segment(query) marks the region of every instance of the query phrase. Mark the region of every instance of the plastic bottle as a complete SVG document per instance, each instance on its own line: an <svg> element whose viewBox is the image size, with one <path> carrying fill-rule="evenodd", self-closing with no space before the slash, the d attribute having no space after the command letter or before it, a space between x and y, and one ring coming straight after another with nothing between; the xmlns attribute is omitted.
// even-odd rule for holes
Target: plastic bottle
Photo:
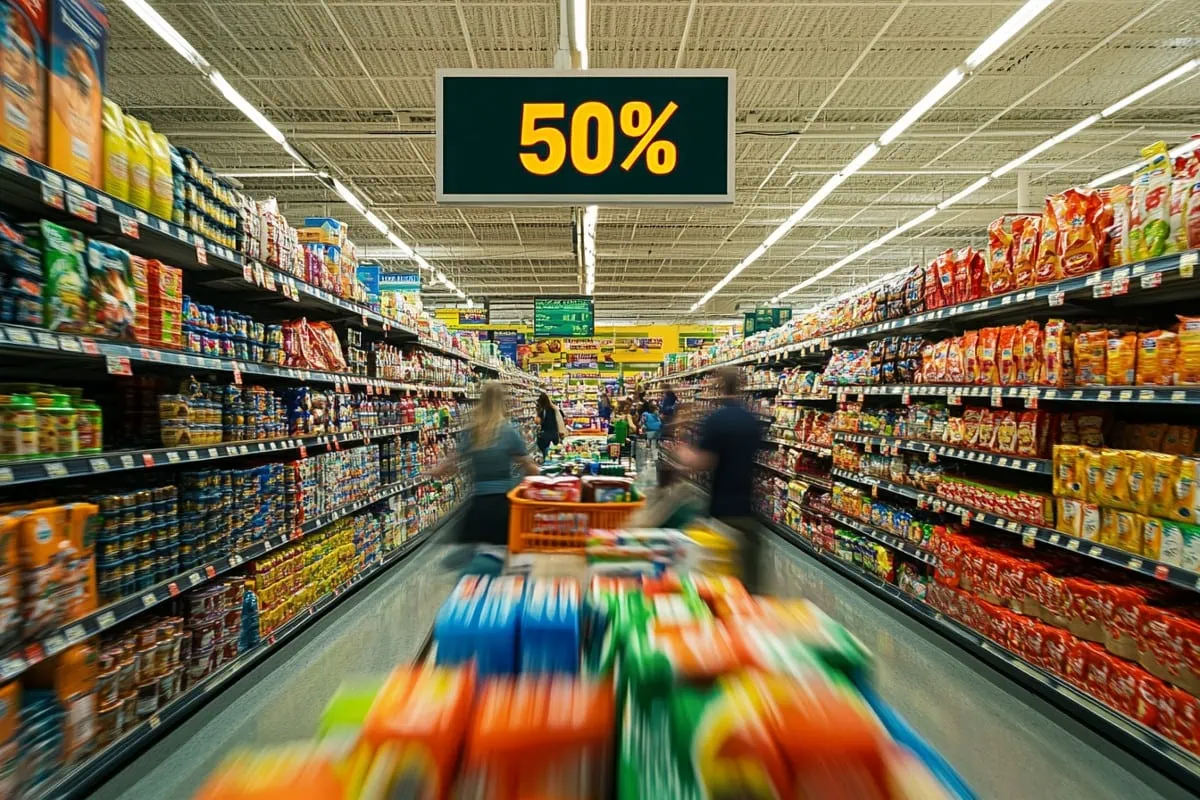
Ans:
<svg viewBox="0 0 1200 800"><path fill-rule="evenodd" d="M78 443L80 453L98 453L102 451L103 435L103 417L101 409L94 401L87 399L81 399L76 406L78 412L77 419Z"/></svg>
<svg viewBox="0 0 1200 800"><path fill-rule="evenodd" d="M38 455L38 424L35 403L29 395L22 394L0 395L0 461L27 459Z"/></svg>

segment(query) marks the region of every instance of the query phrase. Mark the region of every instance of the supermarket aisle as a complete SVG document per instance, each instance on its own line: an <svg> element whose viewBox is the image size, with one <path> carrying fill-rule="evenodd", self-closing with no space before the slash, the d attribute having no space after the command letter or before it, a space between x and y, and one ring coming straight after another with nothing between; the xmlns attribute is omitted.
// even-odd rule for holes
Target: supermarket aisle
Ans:
<svg viewBox="0 0 1200 800"><path fill-rule="evenodd" d="M1129 754L1095 735L1024 689L995 673L939 636L769 533L769 545L764 547L766 589L770 594L807 597L856 634L875 655L878 663L877 685L881 694L932 746L939 750L984 800L1017 798L1043 800L1085 797L1094 800L1177 798L1194 796L1138 766Z"/></svg>
<svg viewBox="0 0 1200 800"><path fill-rule="evenodd" d="M95 798L188 798L228 752L242 746L262 746L311 737L316 728L320 713L336 688L345 680L381 673L416 656L441 604L459 574L441 565L447 550L445 531L380 579L348 598L330 614L195 715L95 793Z"/></svg>

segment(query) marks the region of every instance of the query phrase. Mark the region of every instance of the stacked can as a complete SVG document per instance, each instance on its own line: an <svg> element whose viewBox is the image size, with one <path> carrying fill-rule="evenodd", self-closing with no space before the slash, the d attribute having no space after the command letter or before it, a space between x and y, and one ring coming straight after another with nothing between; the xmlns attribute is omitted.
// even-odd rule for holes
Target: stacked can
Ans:
<svg viewBox="0 0 1200 800"><path fill-rule="evenodd" d="M107 495L94 499L101 510L96 546L97 578L102 603L109 603L143 590L178 573L181 533L178 514L178 499L176 487L169 485L135 492Z"/></svg>

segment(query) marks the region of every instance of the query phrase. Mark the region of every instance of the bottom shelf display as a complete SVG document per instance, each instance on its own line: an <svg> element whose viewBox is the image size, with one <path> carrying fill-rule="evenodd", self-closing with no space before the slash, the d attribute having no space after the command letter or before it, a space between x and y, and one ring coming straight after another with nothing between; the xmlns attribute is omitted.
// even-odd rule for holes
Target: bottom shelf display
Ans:
<svg viewBox="0 0 1200 800"><path fill-rule="evenodd" d="M213 697L225 685L246 673L345 597L412 552L458 512L436 497L424 503L382 501L245 564L244 575L232 575L181 594L173 602L108 633L100 641L80 643L41 663L22 680L3 686L7 708L12 709L14 738L0 748L0 797L61 798L82 796L151 744Z"/></svg>
<svg viewBox="0 0 1200 800"><path fill-rule="evenodd" d="M764 516L764 522L779 536L908 613L1132 752L1150 765L1184 785L1194 786L1200 775L1200 703L1190 683L1197 675L1194 657L1200 637L1200 626L1171 601L1187 603L1167 587L1150 604L1138 587L1110 585L1083 577L1059 578L1033 561L981 547L978 552L948 554L940 545L933 578L914 580L898 566L891 570L874 558L875 543L868 554L854 544L860 538L814 511L809 511L793 526Z"/></svg>

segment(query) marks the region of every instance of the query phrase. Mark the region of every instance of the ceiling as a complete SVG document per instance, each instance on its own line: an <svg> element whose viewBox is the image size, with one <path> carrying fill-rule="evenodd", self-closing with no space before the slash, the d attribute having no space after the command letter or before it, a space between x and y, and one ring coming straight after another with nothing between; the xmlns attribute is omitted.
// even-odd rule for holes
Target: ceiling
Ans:
<svg viewBox="0 0 1200 800"><path fill-rule="evenodd" d="M786 236L693 315L688 309L830 177L898 118L1022 4L1009 0L591 0L589 43L591 68L734 68L737 72L736 203L727 206L600 208L597 232L596 302L600 321L729 318L741 307L765 301L1034 146L1200 53L1200 20L1195 0L1059 0L859 173L850 178ZM569 208L472 208L434 205L434 74L439 67L541 68L552 66L559 30L559 0L151 0L153 6L285 134L301 153L355 189L402 238L476 300L490 299L494 319L528 318L533 295L578 293ZM221 97L206 80L122 4L113 1L108 94L179 144L195 149L218 173L288 169L289 157ZM1200 129L1200 80L1194 78L1157 92L1029 162L1029 202L1136 160L1138 148L1162 137L1174 145ZM1017 174L1011 172L935 219L788 298L798 309L954 246L984 243L989 221L1017 209ZM240 177L247 192L259 199L274 195L293 224L309 214L346 219L359 248L388 246L357 213L312 177Z"/></svg>

